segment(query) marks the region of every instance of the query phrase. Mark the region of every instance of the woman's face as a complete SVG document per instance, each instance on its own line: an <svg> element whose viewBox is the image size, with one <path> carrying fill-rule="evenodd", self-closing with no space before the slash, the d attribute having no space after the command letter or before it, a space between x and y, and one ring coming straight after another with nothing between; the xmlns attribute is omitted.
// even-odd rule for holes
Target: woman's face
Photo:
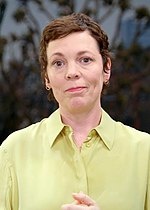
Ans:
<svg viewBox="0 0 150 210"><path fill-rule="evenodd" d="M79 112L88 110L92 108L100 109L100 100L103 84L105 82L109 80L111 63L112 62L108 61L106 73L103 70L103 63L101 55L99 51L98 45L95 39L90 35L88 31L82 32L76 32L69 35L63 38L59 39L49 42L47 49L47 57L48 61L47 70L47 77L45 77L46 85L47 86L52 89L54 95L59 104L60 109L65 110L71 112Z"/></svg>

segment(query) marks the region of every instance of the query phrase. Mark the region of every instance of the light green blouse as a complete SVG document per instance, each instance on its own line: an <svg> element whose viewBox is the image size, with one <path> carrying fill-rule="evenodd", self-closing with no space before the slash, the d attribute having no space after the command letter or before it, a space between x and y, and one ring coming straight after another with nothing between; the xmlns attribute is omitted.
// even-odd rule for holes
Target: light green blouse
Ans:
<svg viewBox="0 0 150 210"><path fill-rule="evenodd" d="M82 147L81 151L78 150L72 139L72 129L61 122L59 109L50 116L50 117L19 131L13 133L4 141L0 148L0 210L60 210L63 204L72 202L72 192L77 192L82 191L92 197L98 204L102 210L150 210L150 135L136 130L113 120L108 114L102 111L102 119L100 125L90 132Z"/></svg>

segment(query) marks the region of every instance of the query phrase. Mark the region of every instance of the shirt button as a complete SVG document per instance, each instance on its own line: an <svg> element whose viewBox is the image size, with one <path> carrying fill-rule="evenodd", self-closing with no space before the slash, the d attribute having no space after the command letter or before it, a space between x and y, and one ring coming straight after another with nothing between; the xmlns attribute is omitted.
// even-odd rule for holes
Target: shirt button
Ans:
<svg viewBox="0 0 150 210"><path fill-rule="evenodd" d="M92 145L89 143L90 142L86 143L86 147L88 147L88 148Z"/></svg>

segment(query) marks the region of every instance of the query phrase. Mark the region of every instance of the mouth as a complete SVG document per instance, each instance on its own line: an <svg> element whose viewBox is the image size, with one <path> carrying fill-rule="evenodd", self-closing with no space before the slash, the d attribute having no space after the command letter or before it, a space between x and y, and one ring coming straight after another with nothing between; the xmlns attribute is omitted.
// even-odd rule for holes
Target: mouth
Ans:
<svg viewBox="0 0 150 210"><path fill-rule="evenodd" d="M65 92L80 92L84 90L85 90L86 87L80 86L78 87L72 87L65 90Z"/></svg>

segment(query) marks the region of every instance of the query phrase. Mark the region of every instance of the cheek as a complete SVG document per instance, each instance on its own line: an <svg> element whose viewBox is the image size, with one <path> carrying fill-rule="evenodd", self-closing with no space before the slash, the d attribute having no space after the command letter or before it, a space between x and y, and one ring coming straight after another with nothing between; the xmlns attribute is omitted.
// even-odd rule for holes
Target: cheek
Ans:
<svg viewBox="0 0 150 210"><path fill-rule="evenodd" d="M93 76L92 74L90 78L91 78L91 82L92 80L94 84L95 82L95 86L96 85L100 84L99 85L102 83L103 85L104 75L104 74L99 71Z"/></svg>
<svg viewBox="0 0 150 210"><path fill-rule="evenodd" d="M103 82L104 82L103 78L103 74L97 74L97 76L93 78L93 86L96 91L97 92L101 92L101 91L103 87Z"/></svg>
<svg viewBox="0 0 150 210"><path fill-rule="evenodd" d="M52 73L48 73L49 82L50 82L52 88L56 86L57 86L57 84L58 78L54 75Z"/></svg>
<svg viewBox="0 0 150 210"><path fill-rule="evenodd" d="M61 78L53 77L49 77L50 82L51 86L51 87L54 91L61 90L64 85L64 83L62 79Z"/></svg>

